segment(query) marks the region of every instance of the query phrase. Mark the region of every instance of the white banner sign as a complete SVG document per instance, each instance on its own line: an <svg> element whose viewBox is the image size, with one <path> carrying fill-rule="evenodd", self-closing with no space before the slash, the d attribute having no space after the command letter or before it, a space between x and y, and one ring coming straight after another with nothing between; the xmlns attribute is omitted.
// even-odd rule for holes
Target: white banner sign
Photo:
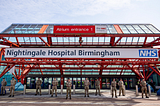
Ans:
<svg viewBox="0 0 160 106"><path fill-rule="evenodd" d="M158 58L158 50L156 49L138 49L140 48L134 49L128 49L110 48L6 48L5 53L5 58L94 58L92 59L97 58Z"/></svg>
<svg viewBox="0 0 160 106"><path fill-rule="evenodd" d="M95 25L95 33L107 33L107 26L105 25Z"/></svg>

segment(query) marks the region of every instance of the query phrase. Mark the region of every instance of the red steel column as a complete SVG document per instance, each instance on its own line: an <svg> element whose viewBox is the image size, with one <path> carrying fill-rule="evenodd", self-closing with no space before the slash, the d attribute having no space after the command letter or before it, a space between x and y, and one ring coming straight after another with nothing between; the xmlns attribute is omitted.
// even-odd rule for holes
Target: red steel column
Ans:
<svg viewBox="0 0 160 106"><path fill-rule="evenodd" d="M62 84L64 89L64 77L61 77L61 86Z"/></svg>
<svg viewBox="0 0 160 106"><path fill-rule="evenodd" d="M100 85L100 90L102 87L102 79L103 78L99 77Z"/></svg>

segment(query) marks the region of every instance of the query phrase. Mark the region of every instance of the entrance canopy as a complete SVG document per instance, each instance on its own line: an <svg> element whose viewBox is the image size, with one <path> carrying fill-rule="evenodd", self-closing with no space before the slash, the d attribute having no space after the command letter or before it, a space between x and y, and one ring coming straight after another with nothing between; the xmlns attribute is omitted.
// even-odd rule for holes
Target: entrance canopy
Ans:
<svg viewBox="0 0 160 106"><path fill-rule="evenodd" d="M61 76L68 75L80 75L78 76L87 75L95 75L99 77L107 75L112 75L116 76L119 75L123 76L128 75L135 75L139 78L145 78L146 80L154 73L160 75L159 67L160 61L158 61L159 57L159 49L151 49L155 46L160 45L160 32L157 28L150 24L12 24L0 34L0 45L10 46L7 48L0 48L0 61L1 69L4 70L0 75L1 77L11 69L15 66L15 70L13 74L18 80L22 79L22 83L27 74L40 75L57 75ZM19 52L9 51L6 50L27 50L31 49L36 51L38 48L46 52L49 50L59 50L63 51L67 54L68 53L67 49L77 49L77 51L81 49L85 55L85 51L91 51L96 52L92 58L90 56L82 57L78 57L76 54L75 57L67 57L67 56L63 58L58 56L52 57L43 56L37 57L19 57L15 56L11 57L6 57L9 53L14 55ZM110 49L115 50L126 49L126 57L109 57L101 56L101 58L95 56L101 54L103 50L106 55ZM135 49L138 50L137 55L139 56L140 50L145 50L142 51L143 57L133 57L136 51L131 51ZM155 52L158 57L149 57L154 55ZM53 53L54 56L57 53Z"/></svg>

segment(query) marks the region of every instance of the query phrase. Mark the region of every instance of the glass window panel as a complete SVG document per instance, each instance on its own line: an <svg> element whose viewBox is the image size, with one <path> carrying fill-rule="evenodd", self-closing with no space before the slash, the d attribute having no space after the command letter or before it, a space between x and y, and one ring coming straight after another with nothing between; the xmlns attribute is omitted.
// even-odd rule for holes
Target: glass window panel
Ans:
<svg viewBox="0 0 160 106"><path fill-rule="evenodd" d="M98 42L98 37L93 37L93 42Z"/></svg>
<svg viewBox="0 0 160 106"><path fill-rule="evenodd" d="M47 42L48 42L47 39L47 37L42 37L43 40Z"/></svg>
<svg viewBox="0 0 160 106"><path fill-rule="evenodd" d="M70 41L69 37L64 37L64 42L69 42Z"/></svg>
<svg viewBox="0 0 160 106"><path fill-rule="evenodd" d="M63 41L62 37L56 37L58 38L58 42L63 42Z"/></svg>
<svg viewBox="0 0 160 106"><path fill-rule="evenodd" d="M50 37L52 38L52 42L57 42L57 37Z"/></svg>
<svg viewBox="0 0 160 106"><path fill-rule="evenodd" d="M145 25L154 33L160 33L156 28L151 25Z"/></svg>
<svg viewBox="0 0 160 106"><path fill-rule="evenodd" d="M110 42L110 37L105 37L105 42Z"/></svg>
<svg viewBox="0 0 160 106"><path fill-rule="evenodd" d="M127 42L132 42L133 37L128 37L127 40Z"/></svg>
<svg viewBox="0 0 160 106"><path fill-rule="evenodd" d="M133 37L133 42L138 42L139 37Z"/></svg>
<svg viewBox="0 0 160 106"><path fill-rule="evenodd" d="M19 42L24 42L24 41L23 37L18 37Z"/></svg>
<svg viewBox="0 0 160 106"><path fill-rule="evenodd" d="M75 37L75 42L79 42L79 37Z"/></svg>
<svg viewBox="0 0 160 106"><path fill-rule="evenodd" d="M28 37L24 37L25 41L26 42L30 42L30 38Z"/></svg>
<svg viewBox="0 0 160 106"><path fill-rule="evenodd" d="M121 37L123 38L119 41L122 42L126 42L126 37Z"/></svg>
<svg viewBox="0 0 160 106"><path fill-rule="evenodd" d="M152 32L144 25L139 25L145 32L151 34Z"/></svg>
<svg viewBox="0 0 160 106"><path fill-rule="evenodd" d="M125 35L126 34L130 34L130 33L127 28L123 25L119 25L119 26Z"/></svg>
<svg viewBox="0 0 160 106"><path fill-rule="evenodd" d="M140 37L139 40L139 42L144 42L145 38L146 37Z"/></svg>
<svg viewBox="0 0 160 106"><path fill-rule="evenodd" d="M86 37L82 37L83 42L86 42Z"/></svg>
<svg viewBox="0 0 160 106"><path fill-rule="evenodd" d="M147 37L146 43L147 42L151 42L155 39L152 37Z"/></svg>
<svg viewBox="0 0 160 106"><path fill-rule="evenodd" d="M36 41L38 42L42 42L42 40L38 37L36 37Z"/></svg>
<svg viewBox="0 0 160 106"><path fill-rule="evenodd" d="M137 32L141 34L146 33L137 25L132 25L136 30Z"/></svg>
<svg viewBox="0 0 160 106"><path fill-rule="evenodd" d="M131 33L133 34L137 34L137 33L131 25L126 25L126 26Z"/></svg>
<svg viewBox="0 0 160 106"><path fill-rule="evenodd" d="M117 32L114 27L113 25L107 25L107 28L111 34L117 34Z"/></svg>
<svg viewBox="0 0 160 106"><path fill-rule="evenodd" d="M9 40L12 42L17 42L15 37L9 37Z"/></svg>
<svg viewBox="0 0 160 106"><path fill-rule="evenodd" d="M69 41L72 42L74 42L75 38L74 40L74 37L69 37Z"/></svg>
<svg viewBox="0 0 160 106"><path fill-rule="evenodd" d="M99 37L99 42L104 42L104 37Z"/></svg>
<svg viewBox="0 0 160 106"><path fill-rule="evenodd" d="M87 42L92 42L93 37L87 37Z"/></svg>

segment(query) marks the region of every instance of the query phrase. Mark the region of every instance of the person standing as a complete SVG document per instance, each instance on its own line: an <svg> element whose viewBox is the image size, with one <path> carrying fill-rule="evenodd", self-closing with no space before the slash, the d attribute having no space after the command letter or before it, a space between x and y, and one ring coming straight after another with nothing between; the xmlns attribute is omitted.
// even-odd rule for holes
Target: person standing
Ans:
<svg viewBox="0 0 160 106"><path fill-rule="evenodd" d="M38 80L36 82L36 94L35 95L39 94L38 93L38 89L39 89L40 95L41 97L41 86L42 82L39 77Z"/></svg>
<svg viewBox="0 0 160 106"><path fill-rule="evenodd" d="M55 97L57 97L57 88L58 82L55 77L52 83L53 87L52 85L52 93L51 97L53 97L53 93L55 90Z"/></svg>
<svg viewBox="0 0 160 106"><path fill-rule="evenodd" d="M144 80L143 78L140 84L142 93L142 99L143 97L143 93L145 90L145 94L146 98L150 98L147 96L147 90L145 78Z"/></svg>
<svg viewBox="0 0 160 106"><path fill-rule="evenodd" d="M4 77L1 83L1 94L4 95L5 95L5 88L7 84L6 80L5 79Z"/></svg>
<svg viewBox="0 0 160 106"><path fill-rule="evenodd" d="M149 83L154 90L155 93L156 91L155 84L151 78L151 82L149 82Z"/></svg>
<svg viewBox="0 0 160 106"><path fill-rule="evenodd" d="M119 83L118 81L119 89L119 97L121 95L121 91L122 91L122 95L125 96L124 93L124 83L122 79L120 79Z"/></svg>
<svg viewBox="0 0 160 106"><path fill-rule="evenodd" d="M112 99L113 97L113 93L115 90L115 97L117 98L116 90L117 92L116 85L115 77L111 83L112 89Z"/></svg>
<svg viewBox="0 0 160 106"><path fill-rule="evenodd" d="M89 98L89 87L90 83L87 77L86 80L84 82L85 94L84 98L85 96L86 98L86 93Z"/></svg>
<svg viewBox="0 0 160 106"><path fill-rule="evenodd" d="M97 89L100 97L101 96L100 91L100 81L97 79L95 83L96 90L96 94L94 95L97 95Z"/></svg>
<svg viewBox="0 0 160 106"><path fill-rule="evenodd" d="M72 83L71 83L69 78L66 84L67 88L66 90L67 90L66 96L66 100L68 97L68 92L71 100L71 89Z"/></svg>
<svg viewBox="0 0 160 106"><path fill-rule="evenodd" d="M16 79L15 81L14 77L12 77L10 89L10 93L9 97L11 97L11 94L13 98L14 96L14 92L16 83Z"/></svg>

